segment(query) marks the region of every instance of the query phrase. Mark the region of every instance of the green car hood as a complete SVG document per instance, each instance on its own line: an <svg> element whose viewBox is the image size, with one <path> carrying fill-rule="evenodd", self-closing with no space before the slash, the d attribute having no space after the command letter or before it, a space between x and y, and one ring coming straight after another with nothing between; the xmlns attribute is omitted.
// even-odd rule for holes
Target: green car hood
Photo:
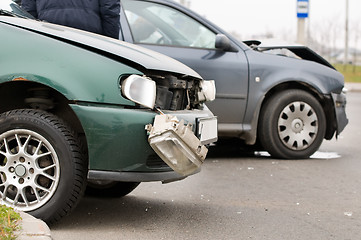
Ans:
<svg viewBox="0 0 361 240"><path fill-rule="evenodd" d="M92 33L76 29L34 20L12 17L0 16L0 22L43 34L71 44L84 46L88 49L92 49L96 52L104 52L113 55L115 55L141 66L146 69L151 70L171 72L177 73L201 79L201 76L193 70L180 62L164 55L129 43Z"/></svg>

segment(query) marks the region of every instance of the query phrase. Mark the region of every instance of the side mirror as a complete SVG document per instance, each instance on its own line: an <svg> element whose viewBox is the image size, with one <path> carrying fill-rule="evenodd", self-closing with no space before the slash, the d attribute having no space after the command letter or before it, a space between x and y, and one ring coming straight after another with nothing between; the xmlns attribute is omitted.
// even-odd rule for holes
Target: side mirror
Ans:
<svg viewBox="0 0 361 240"><path fill-rule="evenodd" d="M216 37L215 44L215 48L220 50L227 51L238 52L232 44L230 40L226 35L222 34L217 34Z"/></svg>

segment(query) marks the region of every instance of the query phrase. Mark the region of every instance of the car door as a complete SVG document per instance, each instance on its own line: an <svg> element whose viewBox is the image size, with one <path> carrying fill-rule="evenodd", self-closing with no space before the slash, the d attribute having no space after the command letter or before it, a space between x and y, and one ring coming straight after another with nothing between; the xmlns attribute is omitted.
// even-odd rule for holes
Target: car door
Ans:
<svg viewBox="0 0 361 240"><path fill-rule="evenodd" d="M225 51L215 48L216 36L219 32L206 23L200 21L199 16L193 17L191 12L186 9L182 9L174 3L146 1L122 0L121 27L123 40L151 49L169 56L182 62L195 70L205 79L211 79L215 80L217 89L216 100L207 104L214 114L218 116L219 126L221 128L228 124L235 125L230 128L242 128L241 124L246 110L248 85L248 66L246 57L244 52L241 48L230 51Z"/></svg>

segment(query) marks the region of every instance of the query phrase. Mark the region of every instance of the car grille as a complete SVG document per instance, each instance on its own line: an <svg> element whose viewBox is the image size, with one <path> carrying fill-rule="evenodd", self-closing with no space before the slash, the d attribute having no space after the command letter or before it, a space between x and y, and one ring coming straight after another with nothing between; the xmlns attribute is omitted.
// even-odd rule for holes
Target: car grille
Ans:
<svg viewBox="0 0 361 240"><path fill-rule="evenodd" d="M171 111L190 109L194 108L198 108L196 101L196 94L199 89L197 84L195 84L195 81L191 79L180 79L171 75L169 75L164 77L154 76L151 77L155 82L156 80L157 88L156 107L163 110L173 110Z"/></svg>

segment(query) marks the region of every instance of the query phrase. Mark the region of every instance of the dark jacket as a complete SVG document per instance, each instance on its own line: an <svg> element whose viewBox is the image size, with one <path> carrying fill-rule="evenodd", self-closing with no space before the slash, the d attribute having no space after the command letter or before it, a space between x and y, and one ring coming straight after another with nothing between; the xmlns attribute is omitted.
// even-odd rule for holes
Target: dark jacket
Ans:
<svg viewBox="0 0 361 240"><path fill-rule="evenodd" d="M22 7L36 18L52 23L63 25L80 29L108 36L118 39L119 35L120 21L119 23L120 5L120 0L22 0Z"/></svg>

